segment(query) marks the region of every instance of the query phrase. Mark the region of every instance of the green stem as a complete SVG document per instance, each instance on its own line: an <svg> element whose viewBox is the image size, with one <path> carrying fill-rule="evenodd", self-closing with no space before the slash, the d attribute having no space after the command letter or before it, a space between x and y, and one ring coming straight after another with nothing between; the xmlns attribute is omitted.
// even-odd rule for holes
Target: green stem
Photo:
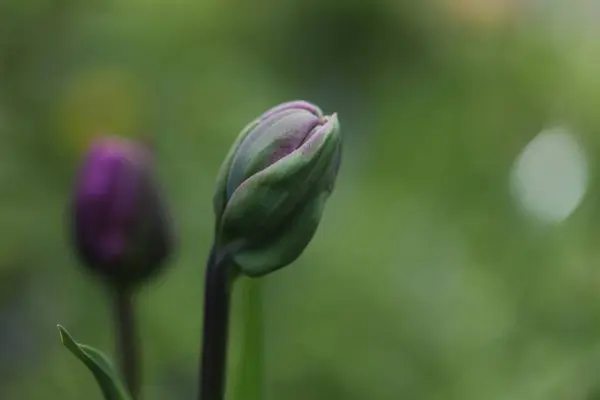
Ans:
<svg viewBox="0 0 600 400"><path fill-rule="evenodd" d="M132 291L127 288L117 288L114 292L114 309L117 347L117 353L120 361L121 369L124 379L133 399L138 399L140 391L139 368L140 367L138 350L137 346L139 341L137 333L134 309L134 297Z"/></svg>
<svg viewBox="0 0 600 400"><path fill-rule="evenodd" d="M232 400L264 400L264 354L263 285L263 279L242 278L238 283L241 294L239 300L242 332L240 342L238 362L236 368L232 390Z"/></svg>

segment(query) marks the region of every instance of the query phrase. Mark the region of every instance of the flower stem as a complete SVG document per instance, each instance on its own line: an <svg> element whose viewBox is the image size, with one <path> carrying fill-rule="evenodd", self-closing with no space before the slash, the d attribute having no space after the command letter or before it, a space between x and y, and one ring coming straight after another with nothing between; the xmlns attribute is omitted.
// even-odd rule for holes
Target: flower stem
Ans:
<svg viewBox="0 0 600 400"><path fill-rule="evenodd" d="M224 400L225 391L227 350L228 340L229 316L232 284L235 277L235 271L230 264L230 253L226 249L219 251L213 246L207 264L205 280L204 315L201 362L199 400Z"/></svg>
<svg viewBox="0 0 600 400"><path fill-rule="evenodd" d="M240 305L242 309L241 320L241 337L240 356L238 360L232 396L232 400L264 400L263 390L264 386L264 336L263 329L264 325L263 316L263 281L259 279L252 279L246 278L240 283L241 288Z"/></svg>
<svg viewBox="0 0 600 400"><path fill-rule="evenodd" d="M139 368L138 339L134 312L133 295L132 291L126 288L116 288L114 295L115 295L114 308L117 347L116 349L120 362L121 371L124 377L125 382L133 399L138 399L140 390Z"/></svg>

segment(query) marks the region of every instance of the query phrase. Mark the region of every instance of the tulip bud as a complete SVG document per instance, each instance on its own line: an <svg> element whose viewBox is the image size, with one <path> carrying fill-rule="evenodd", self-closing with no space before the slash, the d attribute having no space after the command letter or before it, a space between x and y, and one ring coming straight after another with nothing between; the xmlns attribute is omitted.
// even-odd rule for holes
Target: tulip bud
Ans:
<svg viewBox="0 0 600 400"><path fill-rule="evenodd" d="M147 148L136 142L106 136L94 142L86 155L76 183L72 214L75 247L80 258L84 264L104 278L118 285L131 285L148 278L160 269L172 249L170 223L155 181L153 168L154 164L153 156Z"/></svg>
<svg viewBox="0 0 600 400"><path fill-rule="evenodd" d="M325 116L317 106L302 101L295 101L282 104L273 108L251 123L241 132L229 153L219 173L214 201L217 246L224 246L235 241L246 244L233 255L233 260L247 276L261 276L289 264L298 258L312 238L319 224L325 203L333 189L341 158L341 137L337 115Z"/></svg>

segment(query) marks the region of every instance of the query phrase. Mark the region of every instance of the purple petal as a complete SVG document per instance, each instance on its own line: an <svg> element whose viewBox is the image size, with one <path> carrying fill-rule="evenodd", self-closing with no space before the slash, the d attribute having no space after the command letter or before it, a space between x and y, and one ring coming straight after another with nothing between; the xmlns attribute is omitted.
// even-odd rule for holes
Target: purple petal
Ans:
<svg viewBox="0 0 600 400"><path fill-rule="evenodd" d="M316 106L308 102L299 100L283 103L274 107L264 113L260 118L261 121L266 119L270 117L274 114L287 110L294 109L301 110L305 110L311 113L320 118L323 116L322 111Z"/></svg>
<svg viewBox="0 0 600 400"><path fill-rule="evenodd" d="M111 139L104 139L94 143L87 157L79 178L76 197L76 220L80 245L85 246L90 256L100 263L107 263L115 261L124 256L128 243L128 236L135 219L137 195L137 181L138 167L134 149L128 142Z"/></svg>

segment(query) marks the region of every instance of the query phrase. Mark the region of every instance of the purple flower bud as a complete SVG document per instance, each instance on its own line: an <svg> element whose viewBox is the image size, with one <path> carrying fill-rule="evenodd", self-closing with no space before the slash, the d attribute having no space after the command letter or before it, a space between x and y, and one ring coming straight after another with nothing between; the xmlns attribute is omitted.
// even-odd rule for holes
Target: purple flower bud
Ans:
<svg viewBox="0 0 600 400"><path fill-rule="evenodd" d="M82 262L97 273L115 284L130 285L147 278L154 274L164 262L172 249L172 240L169 220L154 177L154 161L152 153L145 147L138 143L114 137L103 137L93 143L85 157L77 179L72 210L75 247Z"/></svg>
<svg viewBox="0 0 600 400"><path fill-rule="evenodd" d="M325 115L317 106L305 101L293 101L281 104L265 112L244 128L228 154L219 172L213 201L216 218L217 243L222 246L234 242L244 243L245 247L234 254L234 261L244 273L250 276L264 275L291 263L298 258L312 239L321 219L325 204L333 189L340 164L342 140L337 114Z"/></svg>

